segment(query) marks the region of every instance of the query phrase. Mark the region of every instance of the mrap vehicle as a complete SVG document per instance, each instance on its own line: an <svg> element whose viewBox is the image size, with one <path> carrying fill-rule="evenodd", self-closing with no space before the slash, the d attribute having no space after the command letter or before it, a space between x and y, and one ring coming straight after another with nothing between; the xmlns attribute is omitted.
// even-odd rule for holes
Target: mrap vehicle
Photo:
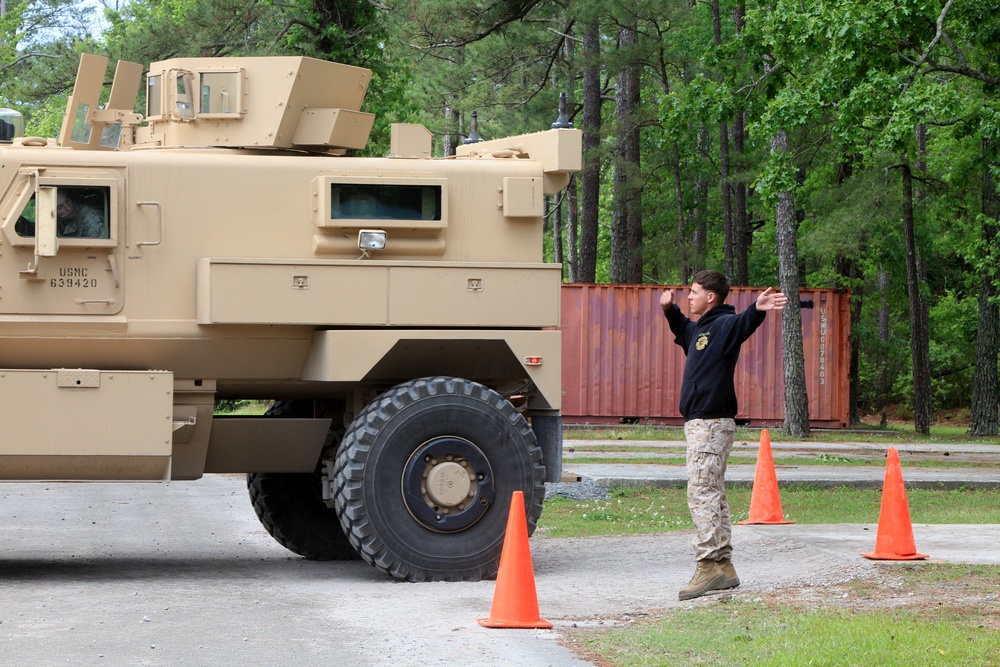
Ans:
<svg viewBox="0 0 1000 667"><path fill-rule="evenodd" d="M134 113L143 67L120 61L107 102L100 104L108 60L85 55L58 140L9 135L0 148L0 479L7 481L156 481L197 479L208 473L246 473L252 504L265 528L286 548L313 560L362 558L396 578L408 580L473 580L496 575L512 496L522 490L530 531L541 513L544 483L561 477L560 265L542 261L544 196L557 193L581 164L580 131L556 129L462 146L453 158L432 158L430 132L418 125L393 125L389 157L348 157L347 152L365 147L374 117L360 111L371 73L364 69L302 57L173 59L152 64L146 76L146 115ZM219 399L273 399L267 415L240 417L213 414ZM0 113L11 135L24 123L7 109Z"/></svg>

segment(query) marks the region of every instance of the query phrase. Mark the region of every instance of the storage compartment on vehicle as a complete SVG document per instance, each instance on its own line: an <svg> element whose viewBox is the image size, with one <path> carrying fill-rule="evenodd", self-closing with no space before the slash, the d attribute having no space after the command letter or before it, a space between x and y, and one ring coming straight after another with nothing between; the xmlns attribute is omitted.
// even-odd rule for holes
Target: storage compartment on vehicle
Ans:
<svg viewBox="0 0 1000 667"><path fill-rule="evenodd" d="M173 374L165 371L107 371L84 369L0 370L0 421L5 427L0 442L0 479L15 480L167 480L170 475L173 420L172 411Z"/></svg>
<svg viewBox="0 0 1000 667"><path fill-rule="evenodd" d="M199 263L198 323L203 324L294 324L325 326L389 325L398 326L538 328L558 326L560 313L559 290L562 269L556 264L511 264L503 267L439 262L404 262L389 264L332 261L302 262L267 260L205 258Z"/></svg>

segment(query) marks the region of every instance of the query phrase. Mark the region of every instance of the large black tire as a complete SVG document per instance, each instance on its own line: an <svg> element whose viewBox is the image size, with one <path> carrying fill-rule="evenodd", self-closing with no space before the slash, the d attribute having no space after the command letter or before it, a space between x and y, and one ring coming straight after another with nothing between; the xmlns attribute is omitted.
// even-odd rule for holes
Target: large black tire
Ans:
<svg viewBox="0 0 1000 667"><path fill-rule="evenodd" d="M325 504L322 496L324 461L320 460L314 473L248 473L247 483L252 505L261 523L277 542L291 551L310 560L357 560L359 556L343 532L335 510ZM265 414L275 417L311 416L311 411L304 400L274 403ZM323 455L332 457L335 445L329 445Z"/></svg>
<svg viewBox="0 0 1000 667"><path fill-rule="evenodd" d="M348 429L337 456L334 471L334 503L347 537L363 559L397 579L412 581L475 581L497 575L513 491L523 491L529 535L541 513L545 488L541 452L526 421L505 398L481 384L462 379L437 377L419 379L396 386L367 406ZM436 493L448 486L467 486L467 501L453 501L450 492Z"/></svg>
<svg viewBox="0 0 1000 667"><path fill-rule="evenodd" d="M358 554L345 536L335 511L324 504L321 494L322 481L317 474L303 473L250 473L247 477L248 490L255 511L261 523L277 542L291 551L310 560L358 560Z"/></svg>

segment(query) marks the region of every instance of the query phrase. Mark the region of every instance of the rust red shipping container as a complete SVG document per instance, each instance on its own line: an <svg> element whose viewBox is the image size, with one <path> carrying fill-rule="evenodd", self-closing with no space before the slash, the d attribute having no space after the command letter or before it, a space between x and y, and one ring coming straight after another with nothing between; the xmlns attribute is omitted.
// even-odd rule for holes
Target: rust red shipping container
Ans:
<svg viewBox="0 0 1000 667"><path fill-rule="evenodd" d="M563 390L563 418L566 423L616 423L623 420L680 425L679 396L684 363L683 351L676 345L658 302L664 287L647 285L614 285L568 284L562 286ZM842 428L849 422L850 294L846 290L800 289L807 394L811 427ZM780 426L784 419L781 314L771 312L751 339L743 346L735 377L739 409L737 422L760 426ZM726 302L741 311L750 305L765 288L733 287ZM674 287L675 300L687 315L687 287Z"/></svg>

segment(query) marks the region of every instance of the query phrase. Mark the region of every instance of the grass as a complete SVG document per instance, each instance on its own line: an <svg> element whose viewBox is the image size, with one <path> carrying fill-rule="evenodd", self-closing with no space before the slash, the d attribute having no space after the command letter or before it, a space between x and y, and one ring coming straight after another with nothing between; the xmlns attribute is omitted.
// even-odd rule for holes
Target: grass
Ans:
<svg viewBox="0 0 1000 667"><path fill-rule="evenodd" d="M842 431L814 431L808 440L815 442L864 442L889 444L912 443L968 443L1000 445L1000 436L984 437L973 437L968 434L968 428L963 426L941 425L932 426L930 437L915 433L912 426L891 425L884 428L865 426L863 431L846 430ZM684 441L684 433L680 427L668 427L639 425L610 427L578 428L567 426L563 437L568 440L619 440L632 441L667 440ZM760 430L739 428L735 436L737 440L757 441L760 437ZM772 442L796 441L801 439L785 435L780 428L767 429Z"/></svg>
<svg viewBox="0 0 1000 667"><path fill-rule="evenodd" d="M996 595L1000 566L926 566L901 572L906 590L917 590L936 585L923 579L940 571L955 572L970 583L967 597L979 600L949 606L908 605L891 609L851 606L810 608L761 599L736 596L713 606L675 611L638 626L606 631L573 631L572 643L616 667L638 667L686 665L781 667L790 665L899 666L909 667L931 665L974 667L995 665L1000 644L1000 611L985 600Z"/></svg>
<svg viewBox="0 0 1000 667"><path fill-rule="evenodd" d="M661 449L644 451L638 447L620 448L599 445L593 448L575 447L575 453L600 452L629 452L632 456L575 456L571 459L564 460L579 464L636 464L645 463L684 466L684 458L682 454L672 456ZM812 456L774 457L774 464L780 466L853 466L879 468L885 468L885 457L860 458L827 454L817 454ZM936 459L907 459L904 465L908 468L1000 468L1000 458L994 461L956 461L942 458ZM728 458L729 465L756 465L757 456L741 456L737 454ZM650 456L635 456L646 452Z"/></svg>
<svg viewBox="0 0 1000 667"><path fill-rule="evenodd" d="M928 666L983 667L996 665L1000 642L1000 565L896 564L891 571L898 580L888 586L878 578L851 581L832 590L822 588L819 601L799 602L784 592L761 596L723 596L685 608L653 613L640 622L620 629L566 629L567 643L587 659L608 667L667 667L692 665L782 667L789 665L860 666ZM692 529L684 489L612 489L606 501L547 500L535 536L562 537L649 533ZM877 523L882 491L844 487L831 489L795 485L782 488L781 497L785 517L803 524L832 523ZM914 523L1000 523L1000 489L927 490L911 489L906 494ZM728 490L734 521L747 517L751 492L747 487Z"/></svg>
<svg viewBox="0 0 1000 667"><path fill-rule="evenodd" d="M537 535L551 537L574 537L669 532L693 529L683 488L611 489L609 499L596 501L576 501L557 497L546 500ZM802 524L853 523L876 524L878 520L882 490L845 487L820 488L803 485L792 485L781 489L781 502L785 518ZM913 523L952 524L1000 523L1000 489L971 489L943 490L911 489L906 493ZM727 490L733 521L744 520L748 515L752 488L732 487Z"/></svg>
<svg viewBox="0 0 1000 667"><path fill-rule="evenodd" d="M861 466L885 468L885 458L863 458L843 457L824 454L811 456L773 458L776 466L804 466L813 465L846 467ZM685 465L684 456L654 455L649 456L613 457L596 457L578 456L566 460L576 464L634 464ZM1000 468L1000 461L966 462L941 459L907 459L904 466L909 467L934 468ZM728 464L756 465L757 457L734 455L728 458ZM592 450L582 450L576 447L576 452Z"/></svg>

